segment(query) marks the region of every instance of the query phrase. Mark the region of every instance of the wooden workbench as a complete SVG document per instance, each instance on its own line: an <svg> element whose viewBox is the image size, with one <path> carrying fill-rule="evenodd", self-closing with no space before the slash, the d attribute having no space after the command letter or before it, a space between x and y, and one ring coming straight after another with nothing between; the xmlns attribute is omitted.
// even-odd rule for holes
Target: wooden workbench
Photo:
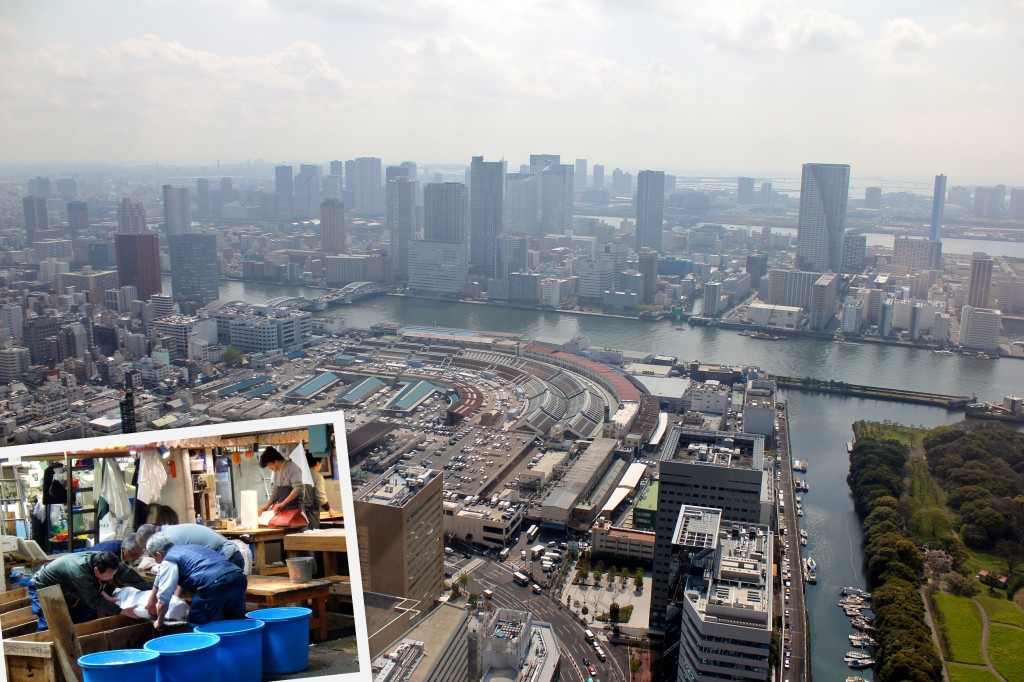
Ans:
<svg viewBox="0 0 1024 682"><path fill-rule="evenodd" d="M252 575L247 578L246 601L263 606L270 607L300 604L304 605L308 602L313 612L310 622L310 629L315 632L318 640L323 642L328 636L328 627L326 601L330 593L331 581L316 579L306 583L293 583L285 576L272 576Z"/></svg>
<svg viewBox="0 0 1024 682"><path fill-rule="evenodd" d="M329 528L315 531L295 533L288 535L284 540L284 548L289 557L297 556L302 552L322 552L324 559L324 574L328 576L338 575L338 555L347 553L347 531L343 528ZM347 556L344 560L347 568Z"/></svg>
<svg viewBox="0 0 1024 682"><path fill-rule="evenodd" d="M275 527L261 527L254 530L220 530L220 534L227 538L234 539L239 539L243 536L249 536L253 545L253 570L256 575L268 575L268 564L266 558L266 542L282 542L288 534L301 530L302 527L295 528Z"/></svg>

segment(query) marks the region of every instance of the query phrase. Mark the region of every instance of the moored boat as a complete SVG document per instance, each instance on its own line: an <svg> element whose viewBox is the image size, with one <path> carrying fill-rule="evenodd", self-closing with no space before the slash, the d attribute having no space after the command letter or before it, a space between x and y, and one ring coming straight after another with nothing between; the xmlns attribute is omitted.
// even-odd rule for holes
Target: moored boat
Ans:
<svg viewBox="0 0 1024 682"><path fill-rule="evenodd" d="M875 662L873 658L866 659L852 659L847 661L847 665L852 669L864 669L869 668L874 666Z"/></svg>

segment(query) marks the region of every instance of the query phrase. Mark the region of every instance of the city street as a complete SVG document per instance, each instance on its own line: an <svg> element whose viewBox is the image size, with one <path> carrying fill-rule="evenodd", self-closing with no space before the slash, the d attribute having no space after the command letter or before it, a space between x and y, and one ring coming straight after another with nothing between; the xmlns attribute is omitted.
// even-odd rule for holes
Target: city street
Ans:
<svg viewBox="0 0 1024 682"><path fill-rule="evenodd" d="M778 522L786 527L786 535L777 535L776 542L788 544L788 550L783 550L783 558L789 560L791 590L788 603L785 599L787 580L783 577L781 587L776 596L775 607L782 616L784 640L788 640L790 653L790 669L784 667L784 649L780 653L780 673L778 680L805 680L809 648L802 562L798 520L795 500L793 462L788 425L788 413L784 411L777 418L779 427L778 434L779 455L781 464L777 488L784 496L786 502L784 515Z"/></svg>
<svg viewBox="0 0 1024 682"><path fill-rule="evenodd" d="M558 640L563 659L562 680L585 682L590 675L586 672L584 660L589 660L598 672L597 676L602 682L615 681L625 682L628 678L627 668L628 662L626 648L602 644L608 656L607 662L598 661L592 646L587 643L584 636L585 626L575 619L565 605L550 597L546 590L541 594L535 594L529 586L520 586L512 581L514 567L488 561L484 561L471 569L471 581L469 590L481 595L484 589L491 589L494 593L492 600L496 606L530 611L537 620L550 623ZM596 636L601 639L604 631L591 628Z"/></svg>

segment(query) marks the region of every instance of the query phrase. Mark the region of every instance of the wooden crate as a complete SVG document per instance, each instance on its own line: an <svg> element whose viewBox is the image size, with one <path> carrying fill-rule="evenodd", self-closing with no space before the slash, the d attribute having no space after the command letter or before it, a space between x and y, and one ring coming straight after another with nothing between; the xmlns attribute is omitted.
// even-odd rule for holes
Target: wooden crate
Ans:
<svg viewBox="0 0 1024 682"><path fill-rule="evenodd" d="M35 632L37 618L31 611L31 606L26 587L22 587L11 591L0 593L0 634L4 639Z"/></svg>
<svg viewBox="0 0 1024 682"><path fill-rule="evenodd" d="M103 651L141 648L144 643L158 636L192 631L187 625L168 626L159 632L154 631L153 623L118 615L75 625L75 630L83 655ZM44 631L7 639L3 643L8 682L65 682L49 632Z"/></svg>

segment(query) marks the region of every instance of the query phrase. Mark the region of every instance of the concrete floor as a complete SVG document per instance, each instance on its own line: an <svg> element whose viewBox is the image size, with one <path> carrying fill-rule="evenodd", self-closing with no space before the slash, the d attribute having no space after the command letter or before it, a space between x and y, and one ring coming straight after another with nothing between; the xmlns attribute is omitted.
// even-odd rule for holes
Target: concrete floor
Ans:
<svg viewBox="0 0 1024 682"><path fill-rule="evenodd" d="M263 675L263 682L311 678L316 679L321 677L360 672L355 634L312 644L309 650L309 666L306 670L286 675Z"/></svg>

